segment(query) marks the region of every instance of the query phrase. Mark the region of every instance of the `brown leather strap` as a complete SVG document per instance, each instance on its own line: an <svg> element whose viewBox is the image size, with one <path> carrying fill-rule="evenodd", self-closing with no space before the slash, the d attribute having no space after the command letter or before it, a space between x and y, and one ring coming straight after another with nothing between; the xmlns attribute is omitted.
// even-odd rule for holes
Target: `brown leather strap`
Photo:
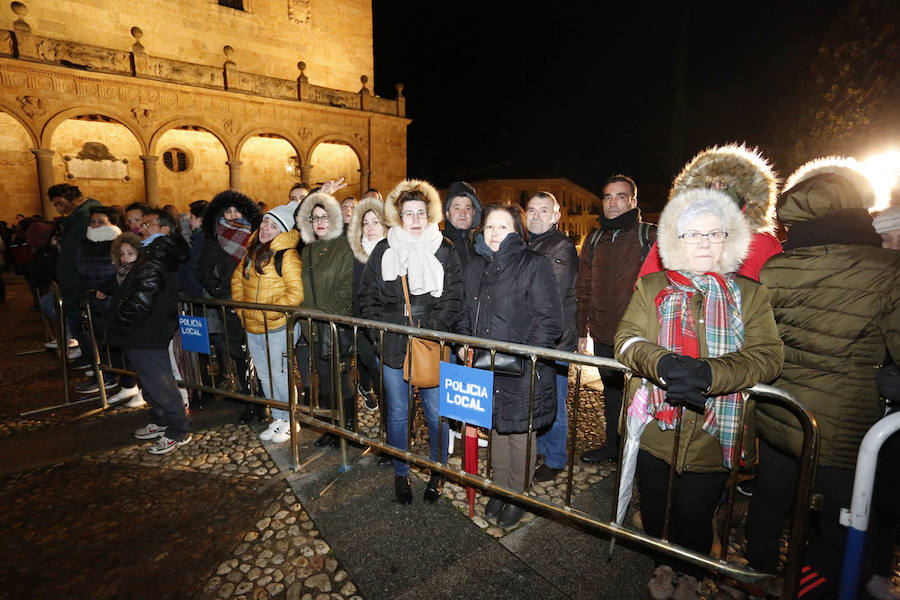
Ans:
<svg viewBox="0 0 900 600"><path fill-rule="evenodd" d="M410 326L414 326L412 318L412 314L407 284L405 276L401 276L401 281L404 294L405 302L409 318Z"/></svg>

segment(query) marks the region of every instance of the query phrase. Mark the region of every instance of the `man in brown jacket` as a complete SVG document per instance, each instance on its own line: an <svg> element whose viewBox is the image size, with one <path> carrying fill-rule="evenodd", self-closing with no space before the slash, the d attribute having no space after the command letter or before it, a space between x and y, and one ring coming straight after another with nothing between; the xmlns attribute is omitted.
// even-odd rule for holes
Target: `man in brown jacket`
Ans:
<svg viewBox="0 0 900 600"><path fill-rule="evenodd" d="M643 261L655 238L655 226L641 222L637 201L636 183L626 175L614 175L608 179L603 189L600 227L588 235L581 250L576 284L578 352L587 352L587 335L593 338L595 355L613 358L613 337L631 298L635 282ZM617 459L619 438L617 424L622 401L624 378L621 372L600 370L603 383L606 420L606 446L585 452L581 457L582 461L592 463Z"/></svg>

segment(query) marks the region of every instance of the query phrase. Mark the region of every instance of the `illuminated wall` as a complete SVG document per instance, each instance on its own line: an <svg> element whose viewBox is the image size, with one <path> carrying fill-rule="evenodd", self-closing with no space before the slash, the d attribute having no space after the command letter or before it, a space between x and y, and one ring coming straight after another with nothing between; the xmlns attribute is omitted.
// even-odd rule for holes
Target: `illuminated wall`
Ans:
<svg viewBox="0 0 900 600"><path fill-rule="evenodd" d="M338 192L336 196L339 200L349 196L358 198L364 190L360 190L360 165L357 155L349 145L325 142L320 144L313 150L310 161L312 167L311 172L310 183L317 184L332 179L344 177L348 187Z"/></svg>
<svg viewBox="0 0 900 600"><path fill-rule="evenodd" d="M205 131L174 129L168 131L162 135L157 146L160 157L157 164L160 198L160 205L172 204L185 213L189 204L198 199L211 200L216 193L229 188L229 174L226 150L215 136ZM166 152L174 149L183 150L188 156L188 169L183 172L174 172L165 166L162 155Z"/></svg>
<svg viewBox="0 0 900 600"><path fill-rule="evenodd" d="M263 201L270 208L287 202L289 190L294 183L299 181L299 177L289 175L286 166L291 158L297 155L297 151L284 138L277 138L257 136L249 139L241 150L241 191L257 201Z"/></svg>
<svg viewBox="0 0 900 600"><path fill-rule="evenodd" d="M5 220L11 225L14 221L14 217L18 212L28 216L42 213L34 156L30 151L33 145L26 131L22 125L6 113L0 112L0 220Z"/></svg>

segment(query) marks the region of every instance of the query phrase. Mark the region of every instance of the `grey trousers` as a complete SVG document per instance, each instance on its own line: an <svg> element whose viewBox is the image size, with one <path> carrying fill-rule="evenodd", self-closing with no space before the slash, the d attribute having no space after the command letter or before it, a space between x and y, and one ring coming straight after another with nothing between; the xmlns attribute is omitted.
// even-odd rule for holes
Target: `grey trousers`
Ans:
<svg viewBox="0 0 900 600"><path fill-rule="evenodd" d="M491 435L491 474L495 484L516 491L524 491L530 486L535 469L537 456L536 433L531 432L531 449L530 468L526 478L526 451L529 434L525 433L511 434L501 434L492 428Z"/></svg>

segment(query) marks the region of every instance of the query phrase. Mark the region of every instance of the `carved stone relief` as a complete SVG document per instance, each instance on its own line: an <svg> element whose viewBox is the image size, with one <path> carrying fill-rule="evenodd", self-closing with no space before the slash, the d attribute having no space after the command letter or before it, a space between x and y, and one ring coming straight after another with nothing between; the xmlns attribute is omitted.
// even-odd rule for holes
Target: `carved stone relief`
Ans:
<svg viewBox="0 0 900 600"><path fill-rule="evenodd" d="M98 142L85 142L81 149L75 157L64 155L67 180L82 179L96 179L129 181L128 168L128 159L118 159L111 153L105 144Z"/></svg>
<svg viewBox="0 0 900 600"><path fill-rule="evenodd" d="M69 67L86 70L99 70L130 73L130 57L129 53L88 45L44 38L36 42L37 55L44 60L62 64Z"/></svg>
<svg viewBox="0 0 900 600"><path fill-rule="evenodd" d="M149 108L136 107L131 109L131 113L139 125L145 129L151 126L155 115L155 111Z"/></svg>
<svg viewBox="0 0 900 600"><path fill-rule="evenodd" d="M307 25L311 24L310 0L288 0L288 17L291 22Z"/></svg>
<svg viewBox="0 0 900 600"><path fill-rule="evenodd" d="M39 118L45 114L47 110L42 99L38 97L29 95L17 97L17 100L20 105L23 112L33 119Z"/></svg>
<svg viewBox="0 0 900 600"><path fill-rule="evenodd" d="M13 53L13 40L11 32L8 30L0 30L0 55L7 55L11 56Z"/></svg>

